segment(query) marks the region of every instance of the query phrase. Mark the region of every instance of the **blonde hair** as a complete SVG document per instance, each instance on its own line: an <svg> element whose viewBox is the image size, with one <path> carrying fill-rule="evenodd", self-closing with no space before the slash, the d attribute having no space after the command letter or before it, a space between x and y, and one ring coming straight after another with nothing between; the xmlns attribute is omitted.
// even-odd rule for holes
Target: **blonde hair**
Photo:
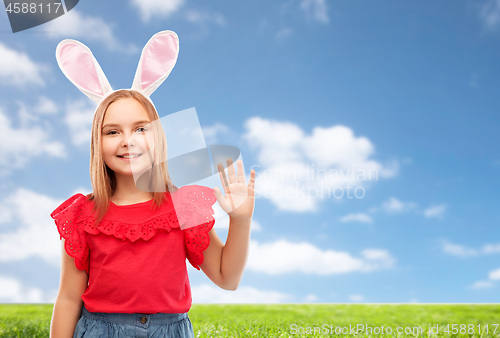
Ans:
<svg viewBox="0 0 500 338"><path fill-rule="evenodd" d="M159 116L156 110L152 104L147 98L137 91L124 89L112 93L102 101L96 111L93 121L91 137L90 166L90 176L93 189L93 193L86 196L89 201L94 201L92 213L96 213L95 222L96 226L102 219L108 210L109 199L114 193L116 189L116 179L113 171L104 162L102 151L102 126L105 114L110 104L124 98L132 98L137 100L145 109L151 122L159 120ZM160 123L151 123L152 130L154 134L154 160L152 166L141 177L149 173L148 191L153 191L153 198L152 209L160 207L165 201L165 191L172 193L178 189L174 186L168 173L167 158L167 143L165 134Z"/></svg>

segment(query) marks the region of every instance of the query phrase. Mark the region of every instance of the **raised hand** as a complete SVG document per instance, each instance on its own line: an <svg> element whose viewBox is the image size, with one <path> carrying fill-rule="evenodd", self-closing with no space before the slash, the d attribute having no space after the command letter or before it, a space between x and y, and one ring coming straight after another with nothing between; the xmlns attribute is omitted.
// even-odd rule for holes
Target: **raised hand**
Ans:
<svg viewBox="0 0 500 338"><path fill-rule="evenodd" d="M243 164L241 160L237 160L238 170L238 174L236 174L232 159L228 157L227 161L228 171L228 178L226 175L222 164L218 163L218 169L225 195L223 195L219 189L215 186L215 195L222 209L232 218L251 219L254 210L255 198L254 188L255 182L255 170L251 170L250 180L247 186L245 180L243 173Z"/></svg>

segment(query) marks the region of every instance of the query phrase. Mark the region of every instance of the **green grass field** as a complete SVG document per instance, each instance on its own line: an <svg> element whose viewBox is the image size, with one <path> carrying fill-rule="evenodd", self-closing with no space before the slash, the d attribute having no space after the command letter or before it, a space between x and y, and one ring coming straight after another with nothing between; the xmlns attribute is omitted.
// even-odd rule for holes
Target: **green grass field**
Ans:
<svg viewBox="0 0 500 338"><path fill-rule="evenodd" d="M196 337L326 337L330 336L355 337L480 337L500 337L500 305L448 305L404 304L400 305L340 304L318 304L314 305L294 304L266 305L208 305L194 304L190 310L189 315L194 327ZM48 337L53 304L35 305L22 305L0 304L0 337ZM370 327L372 332L361 331L361 326ZM359 328L358 334L349 331L349 324L352 329ZM434 332L429 333L429 326L434 327ZM316 333L307 334L308 331L312 332L316 326ZM388 328L392 329L392 334L388 334ZM383 324L384 334L380 331ZM448 332L444 332L448 324Z"/></svg>

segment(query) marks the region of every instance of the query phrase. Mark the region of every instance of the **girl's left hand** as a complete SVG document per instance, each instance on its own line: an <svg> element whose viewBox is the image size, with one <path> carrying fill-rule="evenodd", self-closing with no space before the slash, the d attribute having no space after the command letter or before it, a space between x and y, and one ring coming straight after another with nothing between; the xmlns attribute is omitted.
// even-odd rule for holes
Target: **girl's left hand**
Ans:
<svg viewBox="0 0 500 338"><path fill-rule="evenodd" d="M231 158L227 158L228 174L228 180L225 174L224 169L221 163L218 164L219 175L225 192L225 197L217 187L214 188L216 197L222 209L232 218L236 218L251 219L254 210L255 198L254 190L255 180L255 170L251 170L250 180L248 186L246 184L243 172L243 165L241 160L237 160L238 170L238 175L236 175L235 169Z"/></svg>

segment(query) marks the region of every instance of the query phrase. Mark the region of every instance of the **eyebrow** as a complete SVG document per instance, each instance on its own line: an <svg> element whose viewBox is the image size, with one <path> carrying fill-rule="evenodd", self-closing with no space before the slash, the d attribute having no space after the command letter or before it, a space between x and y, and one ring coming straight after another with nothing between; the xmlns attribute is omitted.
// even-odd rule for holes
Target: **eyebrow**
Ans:
<svg viewBox="0 0 500 338"><path fill-rule="evenodd" d="M140 124L146 123L146 124L151 122L152 121L144 120L140 120L142 121L138 121L133 124L134 126ZM107 124L103 126L102 129L105 129L107 127L119 127L119 124Z"/></svg>

